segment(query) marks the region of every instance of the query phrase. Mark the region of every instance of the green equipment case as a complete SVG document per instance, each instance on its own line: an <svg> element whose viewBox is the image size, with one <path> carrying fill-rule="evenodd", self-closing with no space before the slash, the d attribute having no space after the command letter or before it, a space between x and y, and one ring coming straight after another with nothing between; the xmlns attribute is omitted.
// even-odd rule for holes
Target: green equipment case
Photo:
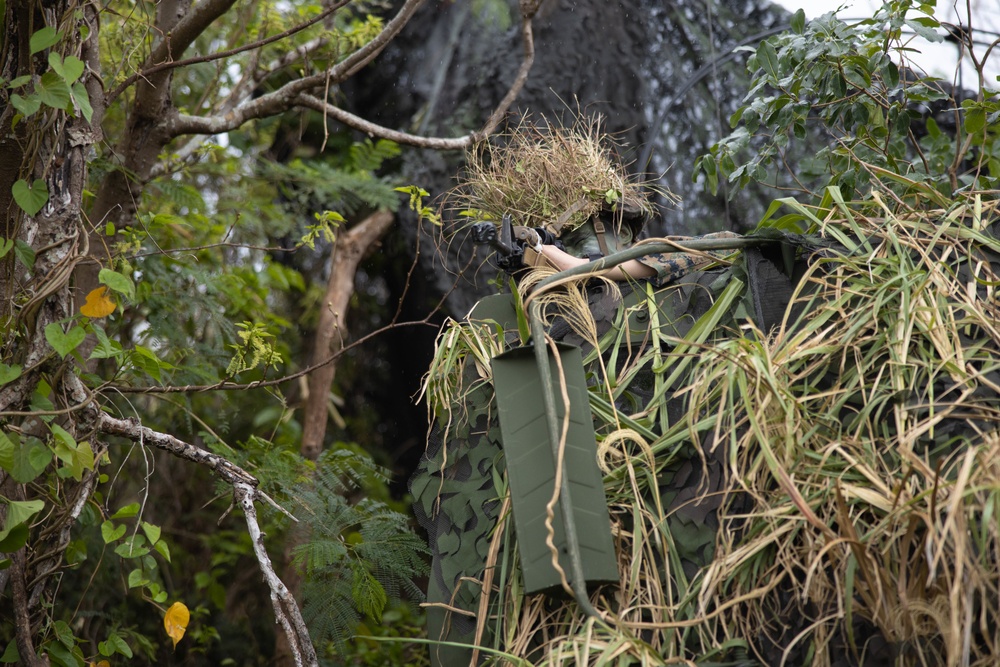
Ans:
<svg viewBox="0 0 1000 667"><path fill-rule="evenodd" d="M552 553L546 542L546 508L555 490L556 467L547 427L540 375L532 347L520 347L495 357L492 366L522 573L526 592L533 593L559 586L562 579L552 563ZM556 394L558 424L562 425L565 412L560 386L564 380L569 398L569 426L565 444L563 484L569 485L573 516L578 535L578 544L570 544L566 537L560 501L554 507L554 543L559 555L559 564L571 584L570 551L577 548L583 565L583 577L588 583L618 582L618 573L609 515L601 474L597 464L597 448L580 348L559 343L559 355L564 377L560 377L559 367L549 349L550 370Z"/></svg>

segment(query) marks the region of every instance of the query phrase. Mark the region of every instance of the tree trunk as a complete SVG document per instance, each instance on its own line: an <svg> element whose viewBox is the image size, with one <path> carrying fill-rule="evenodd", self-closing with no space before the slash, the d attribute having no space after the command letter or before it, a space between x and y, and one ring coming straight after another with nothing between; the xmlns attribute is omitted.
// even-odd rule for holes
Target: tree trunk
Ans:
<svg viewBox="0 0 1000 667"><path fill-rule="evenodd" d="M359 263L375 243L387 232L393 221L393 215L387 211L378 211L339 236L332 249L330 275L317 326L311 361L311 365L321 364L343 345L346 334L346 314L354 288L354 279ZM309 392L306 400L301 450L302 456L315 461L322 451L328 420L328 406L330 390L335 376L336 365L330 362L317 369L310 375L308 384Z"/></svg>

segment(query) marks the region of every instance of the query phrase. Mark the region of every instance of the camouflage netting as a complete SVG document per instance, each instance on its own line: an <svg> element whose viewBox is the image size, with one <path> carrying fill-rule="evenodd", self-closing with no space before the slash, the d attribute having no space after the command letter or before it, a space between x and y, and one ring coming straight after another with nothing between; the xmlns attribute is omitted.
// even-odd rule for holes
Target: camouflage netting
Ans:
<svg viewBox="0 0 1000 667"><path fill-rule="evenodd" d="M794 207L781 226L797 225L830 246L814 253L803 239L785 234L786 243L740 254L731 266L692 273L658 291L638 284L617 309L608 307L606 288L578 288L599 316L602 355L591 350L586 362L593 381L590 398L619 564L620 582L592 590L592 602L604 617L589 621L563 593L525 595L521 589L512 524L507 517L502 449L493 406L489 358L518 341L516 322L452 322L443 333L426 388L437 431L413 488L435 549L431 638L483 646L482 651L445 648L439 664L525 659L536 665L647 664L931 665L996 665L1000 660L1000 530L1000 333L996 289L1000 282L997 204L973 192L950 204L934 192L917 192L889 207L876 198L863 204L843 203L833 188L820 208ZM625 334L621 317L649 323L644 344ZM594 337L562 328L579 342Z"/></svg>

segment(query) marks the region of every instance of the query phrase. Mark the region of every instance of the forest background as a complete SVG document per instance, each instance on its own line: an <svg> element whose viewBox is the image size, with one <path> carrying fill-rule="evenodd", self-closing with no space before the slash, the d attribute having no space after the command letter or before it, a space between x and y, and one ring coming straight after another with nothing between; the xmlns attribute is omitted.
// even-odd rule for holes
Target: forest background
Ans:
<svg viewBox="0 0 1000 667"><path fill-rule="evenodd" d="M497 128L507 112L555 119L602 115L625 160L684 198L683 208L664 208L652 234L748 229L765 212L776 187L797 187L760 160L739 172L720 146L706 159L750 89L746 60L761 41L803 20L765 2L520 2L421 2L235 3L230 0L86 3L8 0L2 3L0 154L2 364L0 370L0 586L5 613L0 620L0 661L30 664L266 664L319 650L319 659L358 664L422 664L420 644L347 639L352 636L418 637L422 542L408 519L404 482L421 452L427 412L413 403L439 324L494 288L485 258L459 235L440 243L453 221L431 201L452 186L464 150ZM827 143L822 126L785 127L801 142L776 146L769 155L814 175L816 188L830 180L831 165L801 162ZM996 114L980 83L972 117L985 135ZM922 123L944 97L930 90L909 100L927 106L899 123ZM948 32L926 11L906 27L939 40ZM943 129L942 155L963 124L946 112L933 127ZM849 197L860 174L833 170ZM288 582L300 607L273 574Z"/></svg>

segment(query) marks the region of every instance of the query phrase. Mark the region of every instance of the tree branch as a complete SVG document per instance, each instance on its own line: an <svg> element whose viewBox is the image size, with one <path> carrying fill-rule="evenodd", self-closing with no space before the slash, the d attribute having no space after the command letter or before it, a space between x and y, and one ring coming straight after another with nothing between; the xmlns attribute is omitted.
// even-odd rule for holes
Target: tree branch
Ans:
<svg viewBox="0 0 1000 667"><path fill-rule="evenodd" d="M539 3L535 3L531 8L522 6L522 25L523 59L517 75L507 93L490 116L481 131L482 136L488 136L495 130L525 84L529 72L533 64L535 53L533 39L532 19Z"/></svg>
<svg viewBox="0 0 1000 667"><path fill-rule="evenodd" d="M37 656L32 640L33 633L28 613L27 594L27 589L25 581L26 571L26 547L23 547L12 555L12 602L15 625L15 636L21 665L29 667L43 667L48 664Z"/></svg>
<svg viewBox="0 0 1000 667"><path fill-rule="evenodd" d="M171 435L158 432L143 426L136 419L117 419L103 412L97 426L101 433L123 437L167 451L181 458L206 466L215 472L218 476L231 485L242 483L255 488L259 484L256 478L223 457L181 440Z"/></svg>
<svg viewBox="0 0 1000 667"><path fill-rule="evenodd" d="M294 26L282 32L254 42L227 50L180 60L162 62L153 65L133 74L108 94L107 99L109 103L141 78L147 78L156 73L195 64L199 64L229 57L248 51L258 49L291 36L323 20L347 4L351 0L340 0L315 17L309 20ZM295 54L298 48L290 53ZM282 62L288 59L284 56Z"/></svg>
<svg viewBox="0 0 1000 667"><path fill-rule="evenodd" d="M236 0L204 0L195 4L190 11L186 13L152 51L146 61L152 66L172 62L174 56L184 53L193 42L200 35L217 19L230 10Z"/></svg>
<svg viewBox="0 0 1000 667"><path fill-rule="evenodd" d="M207 466L233 487L235 501L243 510L255 555L269 590L277 621L288 635L296 666L318 667L318 659L302 615L296 602L275 572L263 543L263 534L259 526L254 502L260 498L281 509L274 501L257 488L259 480L223 457L180 440L174 436L149 429L134 419L116 419L103 412L97 429L104 434L124 437L144 445L150 445L169 452L179 457Z"/></svg>
<svg viewBox="0 0 1000 667"><path fill-rule="evenodd" d="M254 551L268 587L277 622L281 625L285 632L297 667L304 665L309 667L318 666L318 659L307 628L297 603L285 585L276 574L263 543L263 534L260 529L257 520L254 498L259 492L247 483L236 483L234 487L235 498L243 510Z"/></svg>
<svg viewBox="0 0 1000 667"><path fill-rule="evenodd" d="M209 117L199 117L179 114L168 122L170 136L175 137L184 134L217 134L233 130L250 120L282 113L293 107L299 94L317 87L333 85L345 80L376 57L395 36L402 30L413 14L425 0L408 0L395 16L376 37L328 71L296 79L275 90L225 114Z"/></svg>
<svg viewBox="0 0 1000 667"><path fill-rule="evenodd" d="M290 82L276 90L220 115L205 117L178 114L169 121L168 133L174 137L184 134L217 134L231 131L251 120L284 112L296 106L316 110L346 125L369 135L392 140L401 144L436 150L463 150L482 140L495 130L523 87L534 60L532 20L533 13L530 9L522 11L523 59L516 76L505 96L491 114L482 130L455 138L423 137L383 127L348 112L307 92L320 86L328 87L347 79L372 60L399 31L424 0L407 0L406 4L377 37L327 72L304 77Z"/></svg>
<svg viewBox="0 0 1000 667"><path fill-rule="evenodd" d="M397 14L383 29L376 37L332 68L329 72L329 78L334 83L338 83L349 78L369 63L390 43L409 21L412 16L425 0L407 0ZM328 77L324 74L320 78L324 80Z"/></svg>
<svg viewBox="0 0 1000 667"><path fill-rule="evenodd" d="M368 251L386 232L392 224L394 217L391 212L382 210L375 213L338 236L331 252L331 269L326 292L317 324L312 359L314 365L320 363L333 352L343 348L347 322L346 314L354 288L355 275L359 264ZM305 407L301 445L301 453L305 457L315 461L322 451L328 419L328 398L337 367L332 363L321 366L309 377L309 392Z"/></svg>
<svg viewBox="0 0 1000 667"><path fill-rule="evenodd" d="M397 143L422 148L438 150L463 150L484 138L485 134L481 132L470 133L464 136L455 138L423 137L387 128L368 121L337 107L314 96L302 92L296 99L297 105L318 111L348 126L372 136L391 140Z"/></svg>

